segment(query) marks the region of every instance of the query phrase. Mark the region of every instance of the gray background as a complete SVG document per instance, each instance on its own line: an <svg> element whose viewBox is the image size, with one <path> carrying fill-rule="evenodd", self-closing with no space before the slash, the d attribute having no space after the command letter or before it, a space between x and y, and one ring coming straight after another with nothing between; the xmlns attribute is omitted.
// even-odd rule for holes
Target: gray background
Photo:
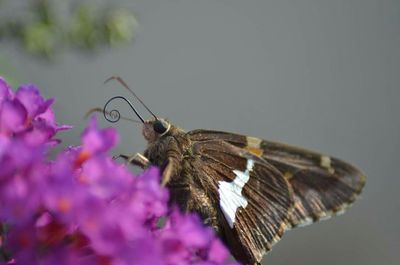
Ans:
<svg viewBox="0 0 400 265"><path fill-rule="evenodd" d="M399 105L400 63L400 2L385 0L274 0L143 0L119 1L135 12L141 25L134 45L118 50L104 50L97 58L77 52L70 52L59 56L54 64L32 59L11 43L1 44L0 56L17 80L36 83L48 97L53 96L59 100L55 106L58 121L74 125L75 129L63 134L66 143L77 144L79 135L85 123L82 117L89 108L102 105L110 96L118 94L128 95L117 83L103 84L104 79L114 74L122 76L157 114L166 117L186 129L211 128L242 133L285 142L321 151L351 161L367 173L367 184L362 197L348 213L338 218L289 232L284 237L265 258L265 264L307 264L398 265L400 256L399 223L400 208L399 189L400 109ZM117 126L121 134L121 143L114 153L131 153L143 150L145 145L138 125L121 122ZM110 125L101 120L103 126Z"/></svg>

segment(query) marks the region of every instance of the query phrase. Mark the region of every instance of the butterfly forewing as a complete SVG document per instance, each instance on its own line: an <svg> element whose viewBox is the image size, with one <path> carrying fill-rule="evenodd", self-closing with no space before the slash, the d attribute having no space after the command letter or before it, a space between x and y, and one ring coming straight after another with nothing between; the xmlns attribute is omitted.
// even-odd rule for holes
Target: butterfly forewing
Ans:
<svg viewBox="0 0 400 265"><path fill-rule="evenodd" d="M247 264L255 264L261 261L263 254L271 248L280 238L285 230L289 214L293 205L292 193L289 183L276 168L248 152L221 140L212 140L193 143L194 155L200 155L200 164L195 166L200 170L199 175L206 173L208 181L213 183L215 193L213 197L218 199L220 222L223 228L222 233L227 243L233 251L234 256Z"/></svg>
<svg viewBox="0 0 400 265"><path fill-rule="evenodd" d="M288 181L293 191L293 197L295 202L294 207L289 216L289 221L292 226L302 226L321 219L326 219L333 215L343 212L356 198L363 188L365 181L365 175L353 166L338 159L300 148L280 143L263 140L258 138L225 132L206 130L196 130L188 133L191 139L198 141L207 141L213 139L218 139L229 143L257 156L269 164L273 165Z"/></svg>

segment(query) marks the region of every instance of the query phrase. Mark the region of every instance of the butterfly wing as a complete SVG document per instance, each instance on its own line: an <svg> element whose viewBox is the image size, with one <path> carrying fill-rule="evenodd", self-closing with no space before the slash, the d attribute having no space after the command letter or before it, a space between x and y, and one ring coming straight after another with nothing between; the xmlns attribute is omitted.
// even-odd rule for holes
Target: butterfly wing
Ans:
<svg viewBox="0 0 400 265"><path fill-rule="evenodd" d="M265 161L277 169L290 184L293 191L294 207L290 213L288 218L291 226L303 226L322 219L326 219L333 215L341 213L353 202L360 193L365 183L365 177L363 173L352 165L338 159L300 148L284 144L264 140L257 138L224 132L207 130L195 130L188 133L190 140L199 142L213 140L217 140L224 141L242 149Z"/></svg>
<svg viewBox="0 0 400 265"><path fill-rule="evenodd" d="M247 151L220 140L193 142L192 151L197 160L191 161L191 165L196 171L195 175L204 183L203 187L212 186L204 189L209 193L208 197L214 199L214 205L218 205L219 221L223 238L230 248L235 257L246 264L258 264L261 260L263 255L280 239L286 228L290 212L292 211L293 203L292 191L289 183L275 167Z"/></svg>

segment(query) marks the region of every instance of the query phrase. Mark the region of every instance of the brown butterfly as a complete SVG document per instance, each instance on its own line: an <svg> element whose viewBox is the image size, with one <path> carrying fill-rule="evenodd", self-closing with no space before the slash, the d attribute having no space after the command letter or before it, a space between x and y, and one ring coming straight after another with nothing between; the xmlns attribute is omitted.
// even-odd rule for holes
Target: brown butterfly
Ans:
<svg viewBox="0 0 400 265"><path fill-rule="evenodd" d="M120 77L111 77L118 81L134 95L155 118L151 120L144 120L129 101L121 96L111 98L106 104L103 110L106 119L112 122L119 120L120 116L118 110L106 111L107 104L116 99L126 100L143 124L143 135L147 142L147 148L143 154L120 155L130 163L146 168L151 165L158 165L162 170L162 184L170 189L171 203L178 205L184 212L197 212L206 224L212 226L230 249L233 256L245 264L260 264L262 257L282 236L289 229L310 224L344 212L352 203L360 193L365 183L365 177L362 172L353 166L336 158L288 145L233 133L200 129L187 132L152 113L126 84Z"/></svg>

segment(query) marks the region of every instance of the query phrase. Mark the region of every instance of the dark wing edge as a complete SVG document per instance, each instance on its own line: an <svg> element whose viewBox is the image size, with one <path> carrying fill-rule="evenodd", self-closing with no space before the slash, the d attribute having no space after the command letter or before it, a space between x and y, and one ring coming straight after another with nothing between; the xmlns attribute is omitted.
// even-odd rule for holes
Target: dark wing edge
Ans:
<svg viewBox="0 0 400 265"><path fill-rule="evenodd" d="M297 147L281 143L263 140L259 138L225 132L208 130L195 130L188 132L191 140L196 141L221 140L238 147L262 159L275 167L288 181L294 193L294 207L289 216L289 223L290 227L304 226L320 220L325 220L332 216L342 214L358 198L365 184L365 176L360 170L346 162L335 158L312 151Z"/></svg>
<svg viewBox="0 0 400 265"><path fill-rule="evenodd" d="M290 215L290 222L292 227L303 226L310 224L317 221L329 219L331 217L342 213L351 206L354 201L358 198L365 184L365 176L360 170L346 162L332 157L289 145L262 140L259 147L263 150L262 158L272 164L280 171L291 184L294 194L295 206Z"/></svg>

